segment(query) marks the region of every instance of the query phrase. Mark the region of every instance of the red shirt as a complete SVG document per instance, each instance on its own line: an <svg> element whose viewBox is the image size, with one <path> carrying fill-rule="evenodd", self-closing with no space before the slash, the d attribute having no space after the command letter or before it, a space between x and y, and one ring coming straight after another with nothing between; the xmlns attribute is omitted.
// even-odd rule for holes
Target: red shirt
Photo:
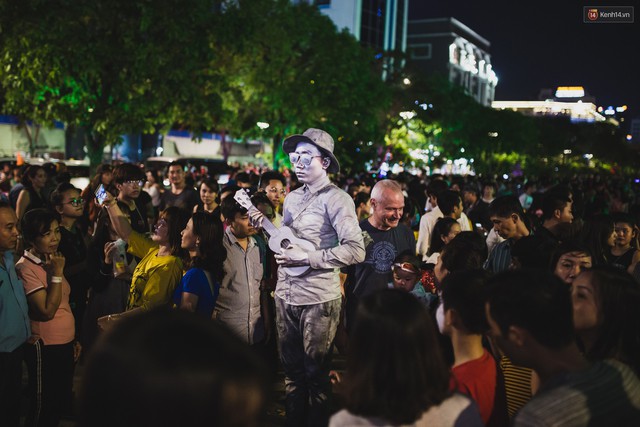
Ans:
<svg viewBox="0 0 640 427"><path fill-rule="evenodd" d="M498 374L496 362L492 356L485 349L482 357L462 364L453 368L452 369L451 389L459 391L469 396L474 399L479 409L483 421L487 426L491 426L508 425L508 419L506 413L506 403L504 393L504 385L499 383L501 379Z"/></svg>

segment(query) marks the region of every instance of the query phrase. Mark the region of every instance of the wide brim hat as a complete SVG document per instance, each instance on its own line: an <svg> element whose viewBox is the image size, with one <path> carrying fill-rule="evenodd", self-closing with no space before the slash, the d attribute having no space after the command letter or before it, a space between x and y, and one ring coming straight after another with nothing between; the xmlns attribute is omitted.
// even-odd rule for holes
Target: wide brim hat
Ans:
<svg viewBox="0 0 640 427"><path fill-rule="evenodd" d="M302 134L291 135L284 140L282 146L284 152L288 154L295 151L297 144L301 142L306 142L315 145L323 154L325 156L330 158L331 162L327 169L327 173L335 173L339 172L340 168L339 162L333 153L334 147L334 140L328 133L322 130L313 128L309 128Z"/></svg>

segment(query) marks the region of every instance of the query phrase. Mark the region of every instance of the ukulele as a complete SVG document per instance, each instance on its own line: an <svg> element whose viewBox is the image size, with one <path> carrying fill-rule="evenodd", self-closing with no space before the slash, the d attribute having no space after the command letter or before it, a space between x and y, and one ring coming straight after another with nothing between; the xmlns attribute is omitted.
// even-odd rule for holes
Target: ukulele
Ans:
<svg viewBox="0 0 640 427"><path fill-rule="evenodd" d="M267 217L263 215L261 225L265 232L269 235L268 244L270 249L276 253L281 254L282 250L287 248L291 245L297 246L308 252L317 250L313 244L296 236L291 228L284 226L279 228L269 221ZM247 193L241 189L236 192L234 196L235 201L239 203L244 208L251 212L258 210L252 203ZM297 277L304 275L312 268L308 265L302 266L281 266L278 267L282 269L290 276Z"/></svg>

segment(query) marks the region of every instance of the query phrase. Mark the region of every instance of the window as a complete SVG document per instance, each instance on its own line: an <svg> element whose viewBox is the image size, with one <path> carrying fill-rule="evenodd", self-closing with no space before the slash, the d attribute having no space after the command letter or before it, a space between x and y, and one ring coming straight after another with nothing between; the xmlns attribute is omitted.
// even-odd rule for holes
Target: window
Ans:
<svg viewBox="0 0 640 427"><path fill-rule="evenodd" d="M425 43L423 44L416 44L411 46L411 59L431 59L432 55L432 43Z"/></svg>

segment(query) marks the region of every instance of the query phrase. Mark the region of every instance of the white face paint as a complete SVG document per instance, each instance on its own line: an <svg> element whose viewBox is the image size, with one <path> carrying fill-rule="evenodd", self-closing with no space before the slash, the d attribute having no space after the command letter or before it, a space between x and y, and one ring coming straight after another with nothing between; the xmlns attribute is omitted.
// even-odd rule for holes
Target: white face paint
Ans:
<svg viewBox="0 0 640 427"><path fill-rule="evenodd" d="M441 302L438 307L436 311L436 320L440 333L444 335L445 324L445 320L444 307L442 302Z"/></svg>
<svg viewBox="0 0 640 427"><path fill-rule="evenodd" d="M297 161L294 165L296 175L301 183L309 184L314 182L326 175L326 170L329 164L323 165L322 153L315 145L307 142L301 142L296 145L295 153L299 155L307 155L312 157L311 161L309 165L304 165L301 160Z"/></svg>

